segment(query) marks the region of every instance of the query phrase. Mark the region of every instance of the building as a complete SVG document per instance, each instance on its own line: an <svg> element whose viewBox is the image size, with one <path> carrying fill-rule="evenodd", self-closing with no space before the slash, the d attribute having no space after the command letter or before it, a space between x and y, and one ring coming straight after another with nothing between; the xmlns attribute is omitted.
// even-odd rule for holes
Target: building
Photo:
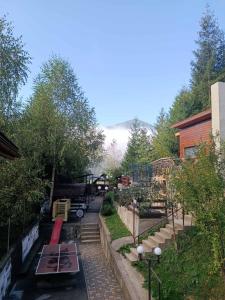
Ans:
<svg viewBox="0 0 225 300"><path fill-rule="evenodd" d="M20 156L19 153L19 151L15 144L13 144L0 130L0 156L9 159L14 159Z"/></svg>
<svg viewBox="0 0 225 300"><path fill-rule="evenodd" d="M178 122L171 127L179 130L176 134L179 141L179 157L182 159L195 157L198 145L203 142L209 143L212 135L214 136L218 136L217 146L219 147L220 140L225 140L225 83L221 82L218 82L211 86L211 108Z"/></svg>

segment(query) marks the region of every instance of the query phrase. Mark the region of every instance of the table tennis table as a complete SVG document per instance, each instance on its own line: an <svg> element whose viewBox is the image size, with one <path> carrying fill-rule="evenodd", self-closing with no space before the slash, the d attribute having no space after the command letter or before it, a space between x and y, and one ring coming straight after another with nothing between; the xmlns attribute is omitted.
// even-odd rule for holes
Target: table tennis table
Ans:
<svg viewBox="0 0 225 300"><path fill-rule="evenodd" d="M42 249L38 264L35 273L35 275L53 274L64 273L76 273L80 271L79 266L76 243L66 244L62 243L64 244L54 244L44 245Z"/></svg>

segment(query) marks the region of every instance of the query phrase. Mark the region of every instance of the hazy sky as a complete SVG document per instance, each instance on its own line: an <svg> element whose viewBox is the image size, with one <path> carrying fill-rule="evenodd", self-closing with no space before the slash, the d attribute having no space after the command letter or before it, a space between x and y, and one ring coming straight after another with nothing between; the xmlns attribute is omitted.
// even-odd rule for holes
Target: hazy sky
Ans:
<svg viewBox="0 0 225 300"><path fill-rule="evenodd" d="M190 76L190 62L193 57L192 52L195 48L195 41L199 27L199 20L208 2L218 19L220 27L225 31L225 1L183 0L74 0L0 0L0 15L6 14L8 19L14 23L16 34L22 34L24 43L32 58L29 80L21 92L25 99L32 93L32 83L42 64L53 54L57 54L67 59L71 63L88 98L91 106L95 107L98 122L104 125L110 125L137 117L142 120L153 124L161 108L169 109L177 93L183 85L188 84Z"/></svg>

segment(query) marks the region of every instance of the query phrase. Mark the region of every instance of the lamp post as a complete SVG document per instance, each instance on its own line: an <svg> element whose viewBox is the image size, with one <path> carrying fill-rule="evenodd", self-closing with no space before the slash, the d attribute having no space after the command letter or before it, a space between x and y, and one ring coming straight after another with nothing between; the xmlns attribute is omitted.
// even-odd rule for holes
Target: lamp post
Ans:
<svg viewBox="0 0 225 300"><path fill-rule="evenodd" d="M98 194L100 195L101 187L100 185L97 187L99 192Z"/></svg>
<svg viewBox="0 0 225 300"><path fill-rule="evenodd" d="M109 188L110 187L106 186L105 187L104 200L106 198L106 194Z"/></svg>
<svg viewBox="0 0 225 300"><path fill-rule="evenodd" d="M134 243L135 245L136 238L135 223L135 210L137 206L137 200L135 199L134 198L132 203L133 205L133 235Z"/></svg>
<svg viewBox="0 0 225 300"><path fill-rule="evenodd" d="M152 300L151 292L152 288L151 289L152 272L152 262L154 261L156 261L151 258L149 258L147 259L148 265L148 300ZM153 253L156 255L157 259L157 263L161 262L160 261L160 258L162 251L160 247L156 247L155 249L154 247ZM144 247L141 245L140 244L137 248L138 256L139 254L139 259L142 260L144 252ZM158 299L160 300L161 295L160 294L161 283L159 279L157 277L157 279L159 282L159 297Z"/></svg>

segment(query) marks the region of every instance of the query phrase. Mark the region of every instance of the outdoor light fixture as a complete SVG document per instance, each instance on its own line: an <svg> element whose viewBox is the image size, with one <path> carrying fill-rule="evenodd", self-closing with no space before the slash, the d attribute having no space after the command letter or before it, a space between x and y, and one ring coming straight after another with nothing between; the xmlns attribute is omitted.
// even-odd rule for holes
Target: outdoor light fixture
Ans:
<svg viewBox="0 0 225 300"><path fill-rule="evenodd" d="M142 260L142 256L144 253L144 247L141 245L140 244L137 248L138 255L140 260Z"/></svg>
<svg viewBox="0 0 225 300"><path fill-rule="evenodd" d="M101 190L101 186L98 186L98 190Z"/></svg>
<svg viewBox="0 0 225 300"><path fill-rule="evenodd" d="M154 248L153 252L155 252L153 253L159 257L161 255L162 251L160 247L155 247L157 248Z"/></svg>
<svg viewBox="0 0 225 300"><path fill-rule="evenodd" d="M105 186L105 187L106 192L109 188L108 186Z"/></svg>
<svg viewBox="0 0 225 300"><path fill-rule="evenodd" d="M158 299L160 300L161 285L161 281L160 280L156 274L152 269L152 263L154 260L150 257L146 259L148 262L148 300L152 300L151 291L151 285L152 271L154 272L153 275L155 275L158 282ZM153 251L154 255L155 254L157 258L156 262L157 261L159 264L160 260L160 256L162 253L162 251L160 247L155 247ZM136 249L140 260L142 259L144 253L144 249L143 245L138 245Z"/></svg>

